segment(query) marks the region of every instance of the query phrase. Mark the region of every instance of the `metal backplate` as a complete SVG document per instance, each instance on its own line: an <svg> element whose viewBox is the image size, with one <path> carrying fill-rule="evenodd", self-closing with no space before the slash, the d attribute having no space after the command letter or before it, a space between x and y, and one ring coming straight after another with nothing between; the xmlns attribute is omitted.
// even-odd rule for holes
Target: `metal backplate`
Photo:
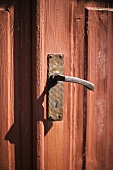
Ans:
<svg viewBox="0 0 113 170"><path fill-rule="evenodd" d="M56 72L60 72L58 73L63 74L63 63L64 65L63 58L64 58L63 54L48 54L48 103L47 101L48 107L48 119L51 120L55 121L62 120L63 116L63 99L64 89L63 82L59 82L58 80L58 82L54 81L53 80L51 77L52 74Z"/></svg>

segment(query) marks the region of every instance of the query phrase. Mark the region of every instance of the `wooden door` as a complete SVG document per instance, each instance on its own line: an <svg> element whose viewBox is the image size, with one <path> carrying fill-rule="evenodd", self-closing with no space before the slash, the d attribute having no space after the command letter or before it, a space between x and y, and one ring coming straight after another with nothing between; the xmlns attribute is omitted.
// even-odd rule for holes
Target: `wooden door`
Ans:
<svg viewBox="0 0 113 170"><path fill-rule="evenodd" d="M44 1L37 1L34 5L34 9L36 9L33 13L33 29L34 31L34 24L37 29L37 32L33 32L33 43L37 45L33 49L33 76L33 127L34 159L34 168L51 170L55 169L62 170L75 170L86 169L91 170L96 169L101 170L106 169L113 170L113 148L112 139L113 141L112 112L113 108L112 103L112 97L113 93L112 86L113 80L112 61L113 63L112 56L113 50L112 46L113 32L113 12L113 3L110 1L88 1L82 0L78 1L74 0L46 0ZM64 71L65 75L74 76L88 80L95 84L95 88L94 92L88 91L82 86L76 84L64 83L64 101L63 120L54 122L47 120L47 113L46 100L47 92L46 88L47 84L47 54L57 54L62 52L64 55Z"/></svg>
<svg viewBox="0 0 113 170"><path fill-rule="evenodd" d="M112 46L113 34L113 3L109 0L96 1L86 0L36 0L17 0L13 1L1 0L0 3L0 169L6 170L10 169L23 170L82 170L113 170L113 142L112 111L113 111L112 100L113 91L112 88L113 77L112 64L113 60L112 58L113 50ZM64 75L75 76L90 81L95 84L95 88L94 92L86 90L83 86L76 84L64 83L64 96L63 117L63 121L48 121L47 118L47 54L58 54L60 53L64 54Z"/></svg>

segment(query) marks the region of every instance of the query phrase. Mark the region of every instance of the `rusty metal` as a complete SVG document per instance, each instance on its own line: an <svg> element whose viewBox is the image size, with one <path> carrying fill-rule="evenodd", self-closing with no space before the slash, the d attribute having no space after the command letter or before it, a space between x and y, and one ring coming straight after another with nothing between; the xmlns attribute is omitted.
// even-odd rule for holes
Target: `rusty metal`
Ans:
<svg viewBox="0 0 113 170"><path fill-rule="evenodd" d="M64 89L63 82L58 82L54 80L54 82L51 76L56 72L57 74L57 72L61 74L63 74L63 65L64 63L63 58L64 58L63 54L49 54L48 57L48 80L49 78L48 83L48 105L47 103L48 107L48 119L54 121L62 120L63 116L63 94Z"/></svg>
<svg viewBox="0 0 113 170"><path fill-rule="evenodd" d="M63 73L63 58L64 58L63 54L49 54L48 57L48 90L48 119L51 120L62 120L63 114L63 81L68 82L76 83L81 84L85 86L90 90L94 90L94 85L90 82L76 77L64 76Z"/></svg>

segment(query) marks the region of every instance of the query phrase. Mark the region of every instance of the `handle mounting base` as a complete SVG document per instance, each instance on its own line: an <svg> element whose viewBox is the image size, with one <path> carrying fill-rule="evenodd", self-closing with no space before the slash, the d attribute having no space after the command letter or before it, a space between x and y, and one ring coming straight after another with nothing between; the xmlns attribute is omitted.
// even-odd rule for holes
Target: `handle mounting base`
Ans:
<svg viewBox="0 0 113 170"><path fill-rule="evenodd" d="M64 55L62 54L48 54L48 99L47 103L48 109L48 114L47 116L49 120L54 121L59 121L63 119L63 103L64 91L64 87L63 82L57 82L53 81L53 79L51 77L52 74L56 72L57 74L57 72L61 74L63 74L64 70L63 71L64 59Z"/></svg>

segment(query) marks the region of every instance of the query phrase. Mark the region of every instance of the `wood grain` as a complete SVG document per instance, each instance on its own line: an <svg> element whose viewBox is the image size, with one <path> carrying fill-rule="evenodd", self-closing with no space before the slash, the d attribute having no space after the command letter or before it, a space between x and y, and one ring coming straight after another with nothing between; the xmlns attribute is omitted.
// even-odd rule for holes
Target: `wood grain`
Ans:
<svg viewBox="0 0 113 170"><path fill-rule="evenodd" d="M113 76L112 65L113 61L112 56L113 50L112 46L113 36L113 22L112 20L113 16L113 12L108 10L90 10L89 8L88 13L88 23L87 27L88 31L88 77L95 85L95 90L94 94L89 92L88 91L87 112L88 119L87 122L87 168L90 169L95 169L102 170L107 169L112 170L113 168L113 150L112 143L113 139L112 122L112 112L113 108L112 101L112 90Z"/></svg>
<svg viewBox="0 0 113 170"><path fill-rule="evenodd" d="M47 110L46 109L46 95L47 73L47 54L52 53L64 53L64 70L66 75L77 76L84 79L84 54L83 49L81 52L81 48L84 48L84 29L83 25L84 21L82 17L78 15L80 14L75 15L76 2L67 0L66 1L60 0L51 1L41 1L34 4L34 8L36 11L36 17L33 23L36 24L37 30L36 34L33 32L33 41L36 45L33 49L33 85L33 108L34 112L33 117L33 132L34 140L33 138L34 148L34 168L41 169L50 169L48 170L57 169L71 169L82 169L82 163L83 141L83 106L84 98L83 100L84 91L82 86L66 83L64 89L64 116L63 121L57 122L51 122L46 119ZM35 12L33 12L33 13L35 17ZM34 65L36 69L34 71Z"/></svg>
<svg viewBox="0 0 113 170"><path fill-rule="evenodd" d="M13 45L14 47L13 40L13 29L14 19L13 13L9 13L9 12L4 10L0 10L0 169L11 169L13 170L15 168L14 149L14 145L9 143L5 138L8 131L14 122L14 70Z"/></svg>
<svg viewBox="0 0 113 170"><path fill-rule="evenodd" d="M32 105L31 98L32 98L31 93L31 67L32 69L31 62L31 1L18 0L14 1L7 2L9 1L0 2L0 62L0 133L0 169L8 170L19 169L28 169L28 170L32 169L32 160L33 162L32 153L32 128L31 105Z"/></svg>

